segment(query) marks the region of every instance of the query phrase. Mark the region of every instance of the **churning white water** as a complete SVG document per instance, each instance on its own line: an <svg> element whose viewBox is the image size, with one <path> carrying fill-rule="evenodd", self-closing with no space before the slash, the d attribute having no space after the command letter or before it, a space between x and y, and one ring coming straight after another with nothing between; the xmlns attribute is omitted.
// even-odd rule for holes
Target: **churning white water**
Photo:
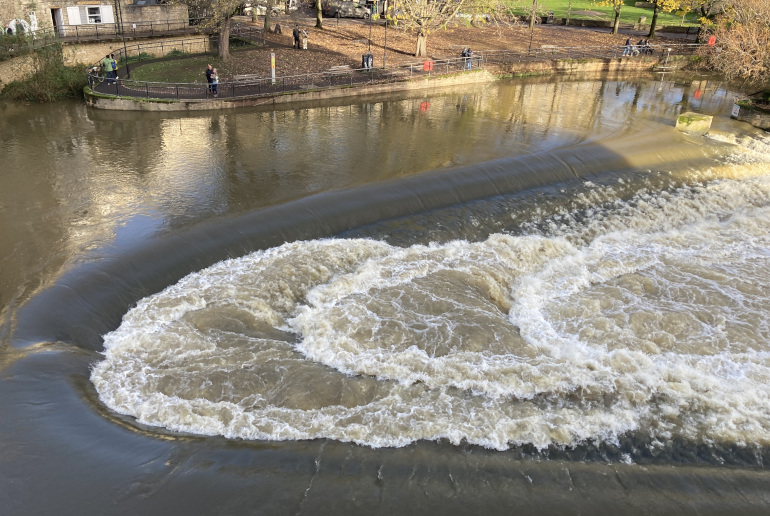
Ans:
<svg viewBox="0 0 770 516"><path fill-rule="evenodd" d="M194 433L248 439L338 439L375 447L404 445L421 439L471 443L502 450L516 445L569 446L584 442L615 443L622 435L633 435L653 447L663 447L675 439L698 445L770 446L770 217L770 173L767 142L752 142L726 161L724 178L659 192L642 192L629 200L613 199L612 187L587 184L586 204L540 221L535 214L525 235L495 234L480 242L458 241L400 248L371 239L336 239L294 242L213 265L142 301L126 314L120 327L105 336L105 359L94 366L91 378L106 406L146 424Z"/></svg>

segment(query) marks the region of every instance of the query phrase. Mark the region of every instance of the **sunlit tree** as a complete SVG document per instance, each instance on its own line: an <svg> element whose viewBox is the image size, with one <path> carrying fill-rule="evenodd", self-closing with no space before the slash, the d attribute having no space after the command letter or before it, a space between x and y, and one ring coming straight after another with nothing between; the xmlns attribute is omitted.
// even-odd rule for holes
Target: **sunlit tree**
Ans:
<svg viewBox="0 0 770 516"><path fill-rule="evenodd" d="M612 34L618 34L620 16L622 8L624 4L624 0L595 0L595 4L600 6L611 7L613 10L613 19Z"/></svg>
<svg viewBox="0 0 770 516"><path fill-rule="evenodd" d="M218 34L218 55L221 60L226 60L230 58L229 48L230 26L230 21L243 1L241 0L171 0L168 2L187 6L190 13L196 13L204 17L201 26L213 28Z"/></svg>
<svg viewBox="0 0 770 516"><path fill-rule="evenodd" d="M450 1L442 0L398 0L395 10L391 11L396 18L398 23L406 30L412 30L416 32L417 38L415 57L427 56L427 38L430 31L446 27L447 22L459 14L466 17L475 22L481 19L486 20L493 20L498 18L505 9L497 0L454 0Z"/></svg>
<svg viewBox="0 0 770 516"><path fill-rule="evenodd" d="M661 11L665 12L682 11L690 11L693 6L692 0L652 0L653 6L653 14L648 35L649 38L655 38L655 31L656 29L658 16Z"/></svg>
<svg viewBox="0 0 770 516"><path fill-rule="evenodd" d="M707 32L716 37L716 44L701 50L709 66L725 75L728 79L740 79L755 83L762 83L770 81L770 2L766 0L734 0L725 5L723 13L716 16L713 21L706 25Z"/></svg>

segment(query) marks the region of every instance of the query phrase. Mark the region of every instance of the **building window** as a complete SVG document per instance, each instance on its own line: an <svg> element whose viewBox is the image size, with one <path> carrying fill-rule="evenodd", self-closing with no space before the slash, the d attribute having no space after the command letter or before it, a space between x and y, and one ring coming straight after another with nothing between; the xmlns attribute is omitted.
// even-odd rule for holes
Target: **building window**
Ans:
<svg viewBox="0 0 770 516"><path fill-rule="evenodd" d="M88 7L87 10L88 19L88 23L102 23L101 11L100 7Z"/></svg>

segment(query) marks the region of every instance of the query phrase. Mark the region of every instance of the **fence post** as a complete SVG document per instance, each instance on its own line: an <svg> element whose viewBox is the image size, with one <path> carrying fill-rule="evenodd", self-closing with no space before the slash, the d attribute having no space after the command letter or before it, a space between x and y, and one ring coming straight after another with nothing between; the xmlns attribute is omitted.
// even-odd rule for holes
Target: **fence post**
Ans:
<svg viewBox="0 0 770 516"><path fill-rule="evenodd" d="M179 98L179 86L177 83L176 88L176 97L178 101Z"/></svg>
<svg viewBox="0 0 770 516"><path fill-rule="evenodd" d="M147 82L145 82L146 94L146 98L149 98L149 86Z"/></svg>

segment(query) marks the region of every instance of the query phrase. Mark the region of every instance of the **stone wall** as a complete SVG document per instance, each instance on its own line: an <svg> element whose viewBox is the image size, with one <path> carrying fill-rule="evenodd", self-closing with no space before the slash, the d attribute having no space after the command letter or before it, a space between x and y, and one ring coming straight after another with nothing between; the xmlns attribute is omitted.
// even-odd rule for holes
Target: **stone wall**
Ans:
<svg viewBox="0 0 770 516"><path fill-rule="evenodd" d="M732 117L740 121L746 122L758 128L770 131L770 112L749 106L744 105L738 106L736 103L736 108L733 112Z"/></svg>
<svg viewBox="0 0 770 516"><path fill-rule="evenodd" d="M30 10L26 1L22 0L0 0L0 26L5 27L12 20L17 18L27 20L29 18L28 13Z"/></svg>
<svg viewBox="0 0 770 516"><path fill-rule="evenodd" d="M35 72L34 65L33 55L27 55L0 62L0 91L10 82L27 77Z"/></svg>
<svg viewBox="0 0 770 516"><path fill-rule="evenodd" d="M186 25L188 21L187 7L182 5L153 5L139 6L133 5L133 0L121 0L119 10L115 0L0 0L0 25L5 26L13 19L22 19L29 22L30 17L29 13L34 11L39 29L53 28L51 9L62 9L62 19L65 26L71 24L67 12L67 7L81 6L87 4L96 6L100 5L112 7L114 20L118 22L122 13L124 24L137 23L144 23L175 22L177 26L181 23ZM82 24L87 25L86 21L82 19ZM114 25L105 23L104 25Z"/></svg>
<svg viewBox="0 0 770 516"><path fill-rule="evenodd" d="M200 53L209 49L207 35L189 35L185 37L169 38L153 38L143 39L139 42L132 42L127 44L130 57L142 53L157 57L161 57L175 50L179 50L189 53ZM123 50L123 46L114 40L110 42L97 42L68 45L63 48L64 64L74 66L82 65L85 73L85 68L96 63L109 53L113 52L117 54ZM0 62L0 90L8 83L14 80L22 80L34 73L33 58L31 54L6 61Z"/></svg>
<svg viewBox="0 0 770 516"><path fill-rule="evenodd" d="M171 38L151 38L128 42L126 46L129 57L145 54L155 57L162 57L175 50L187 53L202 53L210 49L208 36L202 35L190 35ZM123 46L115 41L107 43L92 43L68 46L64 50L65 64L71 65L78 64L84 64L88 65L95 64L107 54L115 52L116 56L123 54Z"/></svg>
<svg viewBox="0 0 770 516"><path fill-rule="evenodd" d="M174 5L152 5L142 6L128 5L123 7L123 18L124 24L135 23L141 23L178 22L182 21L186 23L188 20L188 12L186 6Z"/></svg>

